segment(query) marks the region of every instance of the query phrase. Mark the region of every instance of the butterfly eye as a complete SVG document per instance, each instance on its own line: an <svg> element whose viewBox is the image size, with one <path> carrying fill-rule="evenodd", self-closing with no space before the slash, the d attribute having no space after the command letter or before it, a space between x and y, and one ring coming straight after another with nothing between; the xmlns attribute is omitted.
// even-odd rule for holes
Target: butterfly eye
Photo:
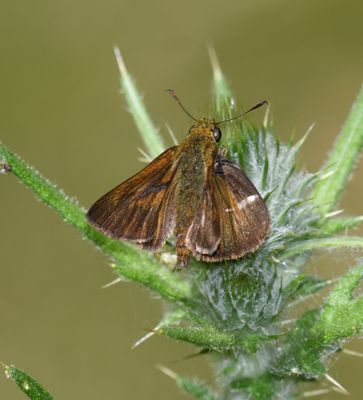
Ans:
<svg viewBox="0 0 363 400"><path fill-rule="evenodd" d="M221 130L217 127L215 127L213 131L213 136L217 143L221 138L221 134L222 136Z"/></svg>

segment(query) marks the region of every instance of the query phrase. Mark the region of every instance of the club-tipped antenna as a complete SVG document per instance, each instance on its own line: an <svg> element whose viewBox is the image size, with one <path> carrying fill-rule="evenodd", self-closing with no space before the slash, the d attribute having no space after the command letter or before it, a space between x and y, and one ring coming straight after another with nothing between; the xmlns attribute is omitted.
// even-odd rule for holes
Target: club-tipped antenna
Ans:
<svg viewBox="0 0 363 400"><path fill-rule="evenodd" d="M262 100L252 107L246 111L232 118L220 121L215 124L218 124L228 122L239 118L247 114L252 111L257 109L266 104L268 104L268 101L266 100Z"/></svg>
<svg viewBox="0 0 363 400"><path fill-rule="evenodd" d="M185 113L192 119L195 121L197 121L197 119L192 116L186 109L183 105L180 100L176 94L174 89L167 89L166 92L168 92L180 106Z"/></svg>

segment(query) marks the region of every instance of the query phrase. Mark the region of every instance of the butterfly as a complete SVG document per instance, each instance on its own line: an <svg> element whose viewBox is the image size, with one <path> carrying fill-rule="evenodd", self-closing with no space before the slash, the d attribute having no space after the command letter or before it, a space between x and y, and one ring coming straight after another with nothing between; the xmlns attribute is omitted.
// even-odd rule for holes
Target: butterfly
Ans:
<svg viewBox="0 0 363 400"><path fill-rule="evenodd" d="M114 188L94 203L87 213L88 221L98 230L115 239L130 241L143 248L154 252L160 249L168 237L174 234L177 259L176 269L187 268L191 256L198 260L209 262L238 259L248 253L255 251L266 239L270 230L270 218L267 206L253 184L239 166L227 159L224 151L219 148L217 144L221 138L220 124L239 117L263 105L266 101L261 102L242 114L229 120L217 122L205 119L197 120L187 112L173 90L168 90L183 109L195 122L185 139L178 145L167 149L142 170Z"/></svg>

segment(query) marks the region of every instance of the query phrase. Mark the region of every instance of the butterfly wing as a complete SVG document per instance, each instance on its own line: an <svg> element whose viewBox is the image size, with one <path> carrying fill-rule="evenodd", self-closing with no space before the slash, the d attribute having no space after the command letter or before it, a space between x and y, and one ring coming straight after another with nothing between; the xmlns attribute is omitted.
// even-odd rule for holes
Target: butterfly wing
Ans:
<svg viewBox="0 0 363 400"><path fill-rule="evenodd" d="M163 243L171 231L174 223L174 189L173 180L177 163L175 158L178 150L178 145L165 151L138 173L113 189L98 200L90 209L87 214L88 221L105 234L116 239L123 239L135 242L142 247L152 250L157 250Z"/></svg>
<svg viewBox="0 0 363 400"><path fill-rule="evenodd" d="M239 258L249 252L256 250L266 238L270 229L270 216L266 205L253 184L239 167L223 157L219 155L216 160L212 177L206 188L203 200L204 204L200 207L188 232L187 239L187 246L196 258L205 261L212 262Z"/></svg>
<svg viewBox="0 0 363 400"><path fill-rule="evenodd" d="M207 183L200 205L186 236L186 246L198 260L204 257L200 257L206 255L210 256L216 252L221 242L221 228L219 218L219 212L213 192Z"/></svg>

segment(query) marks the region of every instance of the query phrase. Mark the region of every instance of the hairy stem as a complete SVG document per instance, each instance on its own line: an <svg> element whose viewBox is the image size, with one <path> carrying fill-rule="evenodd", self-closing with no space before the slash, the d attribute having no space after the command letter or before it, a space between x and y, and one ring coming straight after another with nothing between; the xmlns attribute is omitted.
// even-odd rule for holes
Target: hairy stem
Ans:
<svg viewBox="0 0 363 400"><path fill-rule="evenodd" d="M319 208L322 215L328 213L334 209L337 204L353 170L358 158L363 145L363 87L362 87L346 121L325 164L326 168L331 173L324 179L319 181L316 186L314 191L315 201Z"/></svg>

